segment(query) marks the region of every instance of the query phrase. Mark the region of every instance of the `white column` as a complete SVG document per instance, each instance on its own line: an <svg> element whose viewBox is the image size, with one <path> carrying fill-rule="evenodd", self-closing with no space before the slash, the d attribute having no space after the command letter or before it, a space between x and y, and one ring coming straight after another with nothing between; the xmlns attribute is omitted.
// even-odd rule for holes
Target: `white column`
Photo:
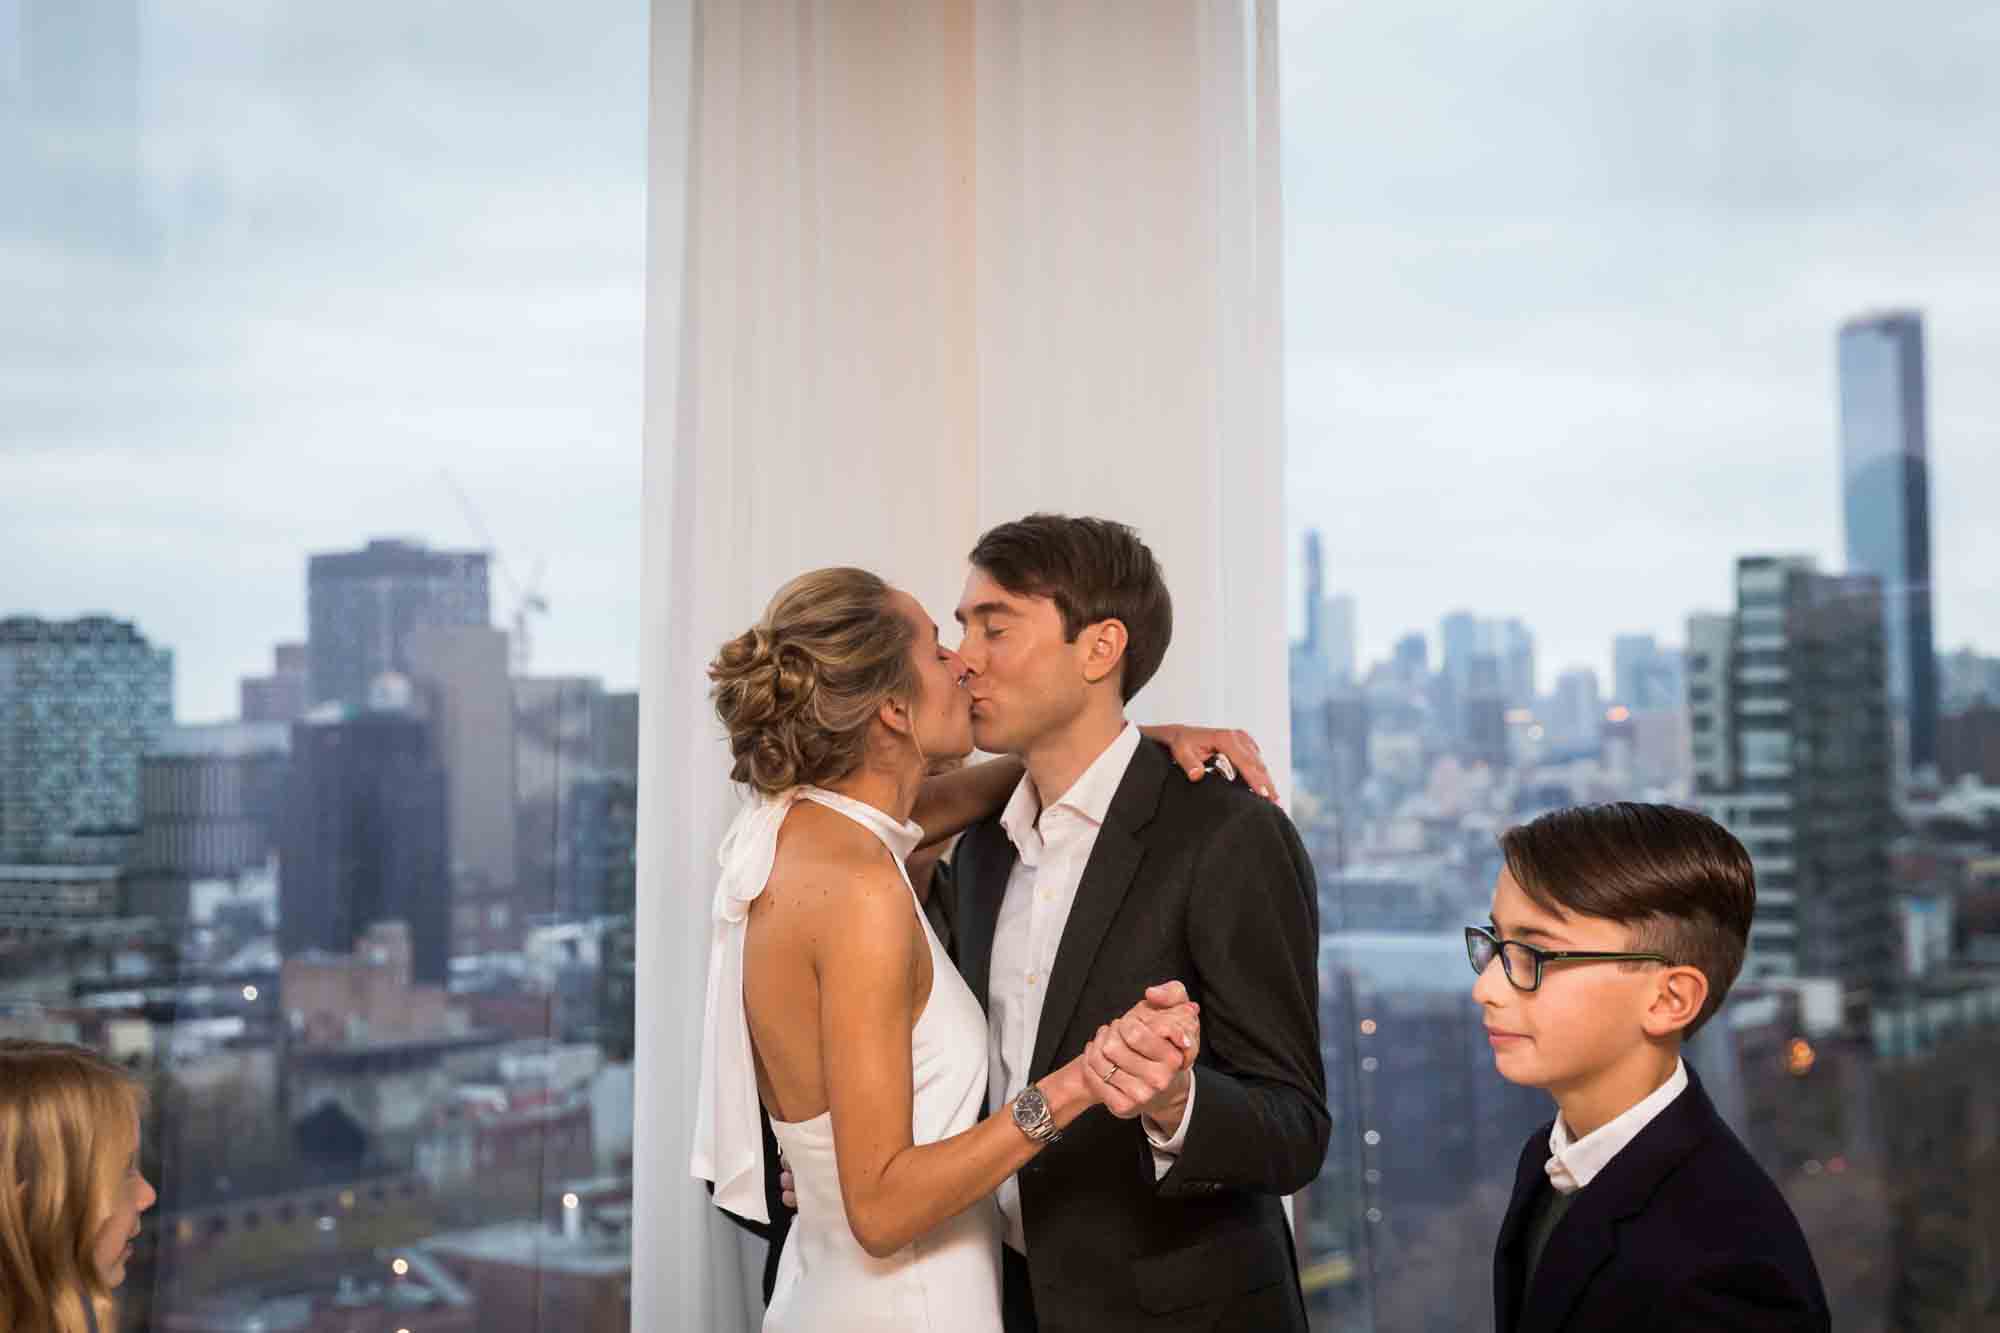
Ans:
<svg viewBox="0 0 2000 1333"><path fill-rule="evenodd" d="M634 1276L634 1329L734 1330L755 1327L753 1259L687 1172L716 841L735 801L702 670L720 641L744 628L785 578L821 564L859 563L914 591L947 626L970 545L984 526L1039 509L1100 514L1134 524L1165 563L1176 602L1175 646L1136 709L1146 719L1224 721L1254 729L1278 774L1289 771L1281 506L1282 453L1275 116L1275 19L1270 0L771 3L767 0L655 0L647 385Z"/></svg>

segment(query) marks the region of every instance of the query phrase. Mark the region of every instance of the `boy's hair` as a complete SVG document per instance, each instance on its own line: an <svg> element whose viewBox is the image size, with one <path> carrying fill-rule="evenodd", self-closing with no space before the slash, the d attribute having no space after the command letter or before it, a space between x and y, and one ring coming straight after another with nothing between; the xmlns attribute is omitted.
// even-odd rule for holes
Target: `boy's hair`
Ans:
<svg viewBox="0 0 2000 1333"><path fill-rule="evenodd" d="M1669 805L1620 802L1560 809L1508 830L1499 839L1508 871L1527 896L1546 911L1609 919L1631 928L1631 951L1660 953L1676 964L1697 967L1708 980L1707 1002L1681 1035L1691 1037L1719 1009L1742 966L1755 907L1753 863L1743 845L1720 824L1697 812Z"/></svg>
<svg viewBox="0 0 2000 1333"><path fill-rule="evenodd" d="M1015 595L1050 598L1062 616L1065 638L1073 643L1086 625L1112 619L1120 620L1128 633L1122 666L1121 693L1127 703L1154 676L1165 656L1172 634L1172 602L1157 560L1132 528L1106 519L1035 514L988 530L970 553L969 561Z"/></svg>

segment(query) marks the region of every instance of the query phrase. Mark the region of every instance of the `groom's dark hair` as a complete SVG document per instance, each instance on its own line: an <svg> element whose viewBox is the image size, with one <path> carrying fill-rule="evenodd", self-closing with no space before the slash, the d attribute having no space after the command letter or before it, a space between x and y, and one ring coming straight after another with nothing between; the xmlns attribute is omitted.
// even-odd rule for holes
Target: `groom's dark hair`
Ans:
<svg viewBox="0 0 2000 1333"><path fill-rule="evenodd" d="M1122 663L1121 692L1127 702L1157 673L1172 636L1172 603L1158 561L1132 528L1106 519L1037 514L992 528L979 539L968 559L1015 596L1048 597L1062 616L1066 639L1073 643L1085 626L1114 618L1124 624L1128 640Z"/></svg>

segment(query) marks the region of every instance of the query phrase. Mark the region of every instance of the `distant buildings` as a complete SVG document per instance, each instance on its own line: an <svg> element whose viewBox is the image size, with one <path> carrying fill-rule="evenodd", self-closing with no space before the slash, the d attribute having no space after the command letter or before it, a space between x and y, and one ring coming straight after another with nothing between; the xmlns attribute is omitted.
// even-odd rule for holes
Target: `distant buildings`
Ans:
<svg viewBox="0 0 2000 1333"><path fill-rule="evenodd" d="M59 623L24 616L0 620L0 863L121 861L140 825L140 760L172 722L173 664L171 652L151 645L131 623L94 616Z"/></svg>
<svg viewBox="0 0 2000 1333"><path fill-rule="evenodd" d="M319 554L310 557L308 568L308 694L312 705L332 701L355 707L366 705L373 682L384 673L411 674L407 649L410 632L423 627L486 626L490 623L488 556L482 552L436 552L418 543L375 539L360 551Z"/></svg>
<svg viewBox="0 0 2000 1333"><path fill-rule="evenodd" d="M1933 632L1925 360L1922 319L1916 311L1899 311L1857 318L1842 325L1837 341L1841 442L1840 455L1846 558L1850 572L1874 576L1880 583L1887 649L1886 674L1899 761L1909 770L1926 770L1935 765L1938 704Z"/></svg>
<svg viewBox="0 0 2000 1333"><path fill-rule="evenodd" d="M439 986L446 981L451 922L448 783L436 757L430 725L406 708L311 716L292 727L290 776L281 846L280 948L288 956L308 951L349 953L369 928L379 922L400 921L409 925L413 978Z"/></svg>
<svg viewBox="0 0 2000 1333"><path fill-rule="evenodd" d="M307 645L299 643L275 644L273 670L269 675L242 678L239 684L241 721L251 723L270 723L289 724L302 715L310 705Z"/></svg>
<svg viewBox="0 0 2000 1333"><path fill-rule="evenodd" d="M1660 645L1650 634L1623 634L1613 639L1613 701L1633 713L1670 712L1679 711L1683 704L1683 659L1680 651Z"/></svg>
<svg viewBox="0 0 2000 1333"><path fill-rule="evenodd" d="M189 920L196 882L232 880L249 872L262 872L278 851L288 777L291 730L287 724L243 722L169 728L141 762L141 830L127 882L127 913L178 925Z"/></svg>

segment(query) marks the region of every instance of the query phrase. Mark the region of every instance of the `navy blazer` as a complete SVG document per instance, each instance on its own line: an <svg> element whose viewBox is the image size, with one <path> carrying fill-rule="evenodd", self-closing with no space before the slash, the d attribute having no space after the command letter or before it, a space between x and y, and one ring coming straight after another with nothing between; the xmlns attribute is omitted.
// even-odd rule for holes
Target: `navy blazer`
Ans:
<svg viewBox="0 0 2000 1333"><path fill-rule="evenodd" d="M1536 1132L1525 1145L1495 1255L1496 1328L1501 1333L1554 1333L1558 1330L1638 1330L1716 1333L1827 1333L1831 1326L1825 1292L1798 1222L1776 1186L1720 1117L1691 1069L1689 1086L1631 1141L1578 1196L1547 1242L1531 1291L1522 1292L1528 1231L1536 1207L1548 1193L1549 1124Z"/></svg>

